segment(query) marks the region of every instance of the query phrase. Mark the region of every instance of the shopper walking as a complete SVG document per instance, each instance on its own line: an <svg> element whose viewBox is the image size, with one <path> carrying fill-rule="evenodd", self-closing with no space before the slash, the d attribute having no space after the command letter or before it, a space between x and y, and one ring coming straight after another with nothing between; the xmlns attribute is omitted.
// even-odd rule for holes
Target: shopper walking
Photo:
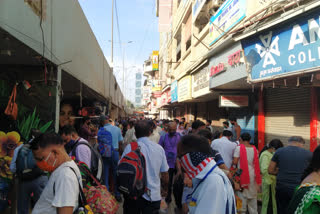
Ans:
<svg viewBox="0 0 320 214"><path fill-rule="evenodd" d="M66 152L64 147L64 143L60 136L54 133L50 133L41 135L31 143L34 157L37 162L38 167L44 171L50 172L51 174L47 185L43 191L32 212L32 214L54 214L56 213L71 214L78 208L79 200L79 183L82 187L81 175L77 165L71 159Z"/></svg>
<svg viewBox="0 0 320 214"><path fill-rule="evenodd" d="M289 205L288 213L307 214L313 214L320 213L320 156L320 145L315 150L313 154L312 159L309 165L305 171L302 177L302 183L297 189Z"/></svg>
<svg viewBox="0 0 320 214"><path fill-rule="evenodd" d="M168 195L165 202L169 203L173 200L171 199L173 180L174 174L176 170L177 147L179 140L181 139L180 134L176 132L177 128L177 124L174 122L170 122L168 126L168 133L160 138L159 143L160 146L164 149L168 165L169 165L169 178L168 191Z"/></svg>
<svg viewBox="0 0 320 214"><path fill-rule="evenodd" d="M141 151L145 158L146 163L147 185L148 190L142 197L135 200L130 198L125 197L123 208L123 214L145 214L158 213L160 207L161 197L166 197L167 192L166 188L168 184L168 166L163 148L159 145L149 140L148 136L151 134L151 128L148 122L144 120L140 120L135 126L136 136L138 138L137 142L140 147ZM131 151L131 145L129 144L125 149L123 153L122 158ZM160 189L160 182L162 187L166 189ZM161 183L160 180L160 175L161 177Z"/></svg>
<svg viewBox="0 0 320 214"><path fill-rule="evenodd" d="M262 207L261 214L277 214L277 210L275 194L276 181L276 177L274 175L270 175L268 172L268 168L274 153L277 150L283 146L282 142L278 139L274 139L267 145L265 149L261 154L259 159L261 172L262 176Z"/></svg>
<svg viewBox="0 0 320 214"><path fill-rule="evenodd" d="M240 177L240 184L242 191L235 192L242 201L242 206L239 210L240 213L246 213L248 209L249 214L258 214L257 200L257 196L258 190L262 183L261 179L259 163L258 153L255 147L250 144L251 137L249 133L243 133L240 138L240 145L235 149L234 154L233 164L238 166L237 167L243 171Z"/></svg>
<svg viewBox="0 0 320 214"><path fill-rule="evenodd" d="M190 198L189 207L189 214L235 214L236 212L234 193L230 182L226 175L221 171L211 156L210 147L207 140L205 138L194 135L188 135L183 137L182 138L178 145L178 157L183 168L189 177L192 178L193 188L192 193L185 197Z"/></svg>
<svg viewBox="0 0 320 214"><path fill-rule="evenodd" d="M305 142L303 138L299 136L293 136L288 139L289 146L282 148L278 149L272 158L268 170L269 174L277 176L276 186L276 190L277 210L279 214L286 213L287 208L297 186L299 185L304 171L307 167L312 157L312 153L309 151L304 149Z"/></svg>
<svg viewBox="0 0 320 214"><path fill-rule="evenodd" d="M232 136L231 141L235 142L240 140L239 139L241 134L241 127L238 125L237 120L235 117L232 117L228 120L230 120L230 122L232 125L231 130L232 128Z"/></svg>
<svg viewBox="0 0 320 214"><path fill-rule="evenodd" d="M119 153L122 147L123 139L120 128L119 128L115 126L111 125L111 122L109 122L109 118L108 116L100 115L100 120L103 125L103 129L102 130L100 129L98 133L98 141L101 134L101 132L104 130L108 131L111 134L112 138L112 152L111 157L103 157L104 170L105 176L105 184L108 188L109 186L109 169L111 169L114 185L114 191L115 197L119 203L120 202L122 201L121 196L117 188L116 183L116 168L119 161Z"/></svg>
<svg viewBox="0 0 320 214"><path fill-rule="evenodd" d="M221 138L213 140L212 145L211 143L211 148L218 151L221 155L227 167L230 168L232 164L233 159L233 155L237 145L236 143L230 141L230 140L232 136L232 132L228 130L224 130L222 134L223 135Z"/></svg>

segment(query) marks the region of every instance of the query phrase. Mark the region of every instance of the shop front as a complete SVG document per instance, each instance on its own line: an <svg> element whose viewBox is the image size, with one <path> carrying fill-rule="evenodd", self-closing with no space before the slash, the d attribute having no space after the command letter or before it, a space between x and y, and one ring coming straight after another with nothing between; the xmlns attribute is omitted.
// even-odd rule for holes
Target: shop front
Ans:
<svg viewBox="0 0 320 214"><path fill-rule="evenodd" d="M191 101L192 97L192 86L191 88L192 81L192 77L191 75L187 75L179 80L178 83L178 106L175 106L174 109L174 117L180 120L182 117L186 117L187 113L187 107L186 102Z"/></svg>
<svg viewBox="0 0 320 214"><path fill-rule="evenodd" d="M224 51L220 52L211 58L209 64L210 74L209 72L210 79L209 86L213 93L218 93L217 100L211 104L219 107L209 109L209 113L214 120L219 121L221 127L223 121L231 117L235 117L243 132L248 132L252 137L252 143L255 142L255 102L255 93L251 91L251 87L247 82L247 77L246 66L244 62L244 54L240 42L236 42L225 48Z"/></svg>
<svg viewBox="0 0 320 214"><path fill-rule="evenodd" d="M302 136L306 142L305 148L313 151L319 142L318 123L318 117L319 107L318 103L320 80L320 75L319 70L320 66L319 47L320 43L319 36L319 15L318 10L309 12L280 24L275 28L268 29L260 33L242 41L246 58L249 77L249 81L259 89L259 107L258 132L259 148L276 138L280 139L286 145L289 137L295 135Z"/></svg>

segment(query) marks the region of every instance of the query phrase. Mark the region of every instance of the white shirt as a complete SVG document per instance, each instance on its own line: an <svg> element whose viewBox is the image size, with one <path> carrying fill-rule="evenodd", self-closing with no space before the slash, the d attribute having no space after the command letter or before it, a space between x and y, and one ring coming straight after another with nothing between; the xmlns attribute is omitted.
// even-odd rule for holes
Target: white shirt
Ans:
<svg viewBox="0 0 320 214"><path fill-rule="evenodd" d="M236 213L236 205L234 196L234 192L231 184L229 180L222 170L221 171L217 166L208 176L198 187L192 195L192 197L195 201L195 206L191 206L189 202L189 214L231 214ZM197 185L213 167L216 163L215 161L211 161L192 181L193 183L193 187L196 187ZM229 212L226 211L229 210Z"/></svg>
<svg viewBox="0 0 320 214"><path fill-rule="evenodd" d="M237 144L233 142L232 142L226 137L222 137L222 138L214 140L211 145L212 149L217 150L221 155L227 167L230 168L232 164L233 157L234 151L237 146Z"/></svg>
<svg viewBox="0 0 320 214"><path fill-rule="evenodd" d="M141 151L145 158L146 162L147 185L147 187L150 191L150 197L146 192L143 196L146 200L151 201L160 201L161 199L160 174L162 172L167 172L169 169L166 158L165 153L162 147L158 144L154 143L147 138L149 137L142 137L137 140L138 144L141 147ZM123 157L130 152L131 152L131 145L129 144L125 149L122 155L122 157Z"/></svg>
<svg viewBox="0 0 320 214"><path fill-rule="evenodd" d="M79 187L79 181L82 187L81 179L81 175L79 170L77 166L74 161L68 161L59 166L51 175L47 184L35 206L31 214L53 214L57 213L57 208L64 207L74 207L74 211L78 207ZM72 167L75 171L77 175L76 177L75 173L69 168Z"/></svg>

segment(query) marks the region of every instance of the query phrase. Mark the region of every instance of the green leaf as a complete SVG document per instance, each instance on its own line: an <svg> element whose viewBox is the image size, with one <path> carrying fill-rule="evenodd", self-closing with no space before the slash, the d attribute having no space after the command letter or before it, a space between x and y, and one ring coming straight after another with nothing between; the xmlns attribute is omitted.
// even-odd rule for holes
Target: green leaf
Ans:
<svg viewBox="0 0 320 214"><path fill-rule="evenodd" d="M47 130L51 125L53 121L50 121L48 122L39 129L42 133L46 132Z"/></svg>

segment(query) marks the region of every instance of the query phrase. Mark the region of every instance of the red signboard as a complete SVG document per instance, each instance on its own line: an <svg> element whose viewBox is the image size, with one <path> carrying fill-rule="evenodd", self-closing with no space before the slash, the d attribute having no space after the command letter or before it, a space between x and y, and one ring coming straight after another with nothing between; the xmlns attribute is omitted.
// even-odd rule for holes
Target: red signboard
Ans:
<svg viewBox="0 0 320 214"><path fill-rule="evenodd" d="M153 97L158 98L160 98L162 94L161 91L154 91L153 93L152 91Z"/></svg>
<svg viewBox="0 0 320 214"><path fill-rule="evenodd" d="M242 50L239 50L234 53L228 56L228 64L232 66L237 64L240 63L241 58L243 55L243 54Z"/></svg>
<svg viewBox="0 0 320 214"><path fill-rule="evenodd" d="M214 76L226 70L226 66L225 68L224 63L220 63L216 66L212 66L210 69L210 77Z"/></svg>

